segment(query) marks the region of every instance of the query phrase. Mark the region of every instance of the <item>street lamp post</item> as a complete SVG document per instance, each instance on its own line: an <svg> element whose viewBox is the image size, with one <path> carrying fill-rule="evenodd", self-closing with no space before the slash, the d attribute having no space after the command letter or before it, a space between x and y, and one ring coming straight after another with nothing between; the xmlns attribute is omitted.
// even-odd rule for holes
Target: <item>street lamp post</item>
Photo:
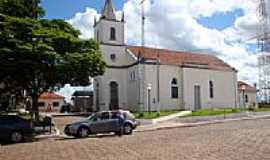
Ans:
<svg viewBox="0 0 270 160"><path fill-rule="evenodd" d="M152 85L149 83L147 87L147 100L148 112L151 113L151 93Z"/></svg>
<svg viewBox="0 0 270 160"><path fill-rule="evenodd" d="M241 86L242 94L242 102L244 109L246 107L245 98L245 94L246 86L244 85Z"/></svg>

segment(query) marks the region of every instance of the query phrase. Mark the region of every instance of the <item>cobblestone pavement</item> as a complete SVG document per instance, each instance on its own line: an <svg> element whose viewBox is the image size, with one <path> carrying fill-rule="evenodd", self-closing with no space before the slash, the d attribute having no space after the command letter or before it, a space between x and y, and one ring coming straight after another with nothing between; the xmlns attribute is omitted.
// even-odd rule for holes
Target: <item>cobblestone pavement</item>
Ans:
<svg viewBox="0 0 270 160"><path fill-rule="evenodd" d="M177 159L182 160L264 160L270 160L270 119L261 119L259 120L252 120L238 121L218 124L206 125L198 127L177 128L173 129L134 133L133 135L120 137L116 136L112 136L96 137L84 139L56 139L44 140L36 142L10 145L0 146L0 160L59 160L97 160L137 160L141 159L146 160L173 160Z"/></svg>

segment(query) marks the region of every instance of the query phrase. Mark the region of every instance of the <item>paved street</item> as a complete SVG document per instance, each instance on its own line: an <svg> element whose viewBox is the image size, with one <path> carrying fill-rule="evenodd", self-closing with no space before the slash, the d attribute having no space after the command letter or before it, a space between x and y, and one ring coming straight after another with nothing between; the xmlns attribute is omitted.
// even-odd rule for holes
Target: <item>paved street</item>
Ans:
<svg viewBox="0 0 270 160"><path fill-rule="evenodd" d="M207 160L260 160L269 159L270 155L270 120L263 119L259 120L238 121L220 124L216 124L198 127L178 128L174 129L135 133L131 136L125 136L121 137L115 136L107 136L82 139L72 139L42 140L37 142L11 145L0 146L0 160L13 160L18 159L23 160L27 160L31 159L36 160L59 160L63 159L82 160L101 159L108 160L121 160L132 159L130 160L146 159L171 160L175 159L196 160L194 159Z"/></svg>

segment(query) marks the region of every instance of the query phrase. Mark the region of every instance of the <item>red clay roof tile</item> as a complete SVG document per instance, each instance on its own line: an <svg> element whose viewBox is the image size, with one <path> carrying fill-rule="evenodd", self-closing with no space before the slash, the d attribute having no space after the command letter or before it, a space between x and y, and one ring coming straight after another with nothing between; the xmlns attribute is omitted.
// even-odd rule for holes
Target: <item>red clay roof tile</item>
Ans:
<svg viewBox="0 0 270 160"><path fill-rule="evenodd" d="M64 97L60 95L53 93L47 92L45 92L41 94L39 98L42 99L64 99Z"/></svg>
<svg viewBox="0 0 270 160"><path fill-rule="evenodd" d="M242 81L238 81L237 84L238 82L238 90L242 90L242 86L244 85L245 87L245 91L250 92L256 92L257 91L256 87L250 85Z"/></svg>
<svg viewBox="0 0 270 160"><path fill-rule="evenodd" d="M142 51L142 47L138 46L129 46L128 48L137 58L141 53L141 56L147 60L156 60L158 57L158 53L160 57L160 62L161 64L170 65L181 65L182 67L195 68L201 68L214 70L231 71L236 71L235 69L228 64L223 61L215 56L210 55L206 54L199 54L187 52L175 51L164 49L159 49L144 47L143 52Z"/></svg>

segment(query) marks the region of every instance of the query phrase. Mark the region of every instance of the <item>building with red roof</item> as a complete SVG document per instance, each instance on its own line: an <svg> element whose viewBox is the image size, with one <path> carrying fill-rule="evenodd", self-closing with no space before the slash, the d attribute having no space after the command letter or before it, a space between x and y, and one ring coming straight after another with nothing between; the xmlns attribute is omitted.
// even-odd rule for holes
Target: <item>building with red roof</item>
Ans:
<svg viewBox="0 0 270 160"><path fill-rule="evenodd" d="M251 106L255 106L257 103L257 90L256 86L252 86L242 81L238 81L238 98L239 106L247 107Z"/></svg>
<svg viewBox="0 0 270 160"><path fill-rule="evenodd" d="M124 24L125 20L123 15L121 19L117 19L111 0L107 0L100 19L94 23L94 37L100 44L102 54L107 64L107 69L103 76L94 77L94 110L124 109L136 111L171 110L195 110L203 108L213 108L238 107L237 76L237 70L222 60L213 55L205 53L194 53L183 51L176 51L169 49L160 49L136 46L129 46L125 44L124 33Z"/></svg>
<svg viewBox="0 0 270 160"><path fill-rule="evenodd" d="M65 97L62 96L55 93L49 92L45 92L41 94L38 101L39 105L39 107L40 111L53 112L59 112L61 108L61 107L64 103Z"/></svg>

